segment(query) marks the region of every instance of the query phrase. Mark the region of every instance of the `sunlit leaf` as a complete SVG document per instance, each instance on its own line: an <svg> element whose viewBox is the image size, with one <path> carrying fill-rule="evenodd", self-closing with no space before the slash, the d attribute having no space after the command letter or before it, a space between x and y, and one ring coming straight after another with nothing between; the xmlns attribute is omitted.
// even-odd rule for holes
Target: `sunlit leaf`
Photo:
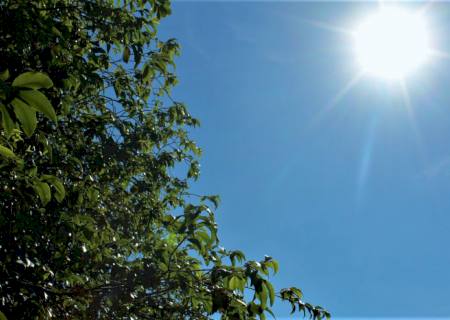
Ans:
<svg viewBox="0 0 450 320"><path fill-rule="evenodd" d="M49 201L50 203L51 197L51 191L49 186L47 183L36 180L33 184L33 187L38 195L39 195L41 202L44 206L48 204Z"/></svg>
<svg viewBox="0 0 450 320"><path fill-rule="evenodd" d="M269 281L266 281L265 284L266 287L268 292L270 301L270 305L273 305L275 301L275 291L272 285Z"/></svg>
<svg viewBox="0 0 450 320"><path fill-rule="evenodd" d="M25 72L16 77L13 82L12 85L16 87L23 87L33 89L50 88L54 85L53 84L52 80L45 74L40 72Z"/></svg>
<svg viewBox="0 0 450 320"><path fill-rule="evenodd" d="M66 194L64 186L60 180L56 177L51 175L44 175L40 178L42 178L42 180L49 182L55 189L54 197L58 202L62 202Z"/></svg>
<svg viewBox="0 0 450 320"><path fill-rule="evenodd" d="M240 290L243 289L243 280L236 276L232 276L229 280L229 287L231 290L240 289Z"/></svg>
<svg viewBox="0 0 450 320"><path fill-rule="evenodd" d="M6 158L8 158L12 159L16 158L16 156L12 150L7 147L0 145L0 155Z"/></svg>

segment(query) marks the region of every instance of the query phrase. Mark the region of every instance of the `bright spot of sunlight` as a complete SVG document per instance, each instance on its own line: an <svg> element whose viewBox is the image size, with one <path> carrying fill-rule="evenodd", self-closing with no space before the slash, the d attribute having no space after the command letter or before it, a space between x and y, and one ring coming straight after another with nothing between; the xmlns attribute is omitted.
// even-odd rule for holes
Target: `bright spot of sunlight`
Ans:
<svg viewBox="0 0 450 320"><path fill-rule="evenodd" d="M411 11L395 7L381 7L375 13L371 13L354 29L355 50L357 61L364 72L382 78L400 80L423 65L428 59L430 55L430 38L425 17L418 12Z"/></svg>

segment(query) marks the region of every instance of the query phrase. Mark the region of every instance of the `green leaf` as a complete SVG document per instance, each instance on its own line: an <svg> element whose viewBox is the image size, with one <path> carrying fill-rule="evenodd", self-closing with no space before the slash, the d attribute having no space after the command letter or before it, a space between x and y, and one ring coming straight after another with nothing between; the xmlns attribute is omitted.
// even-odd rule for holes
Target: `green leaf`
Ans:
<svg viewBox="0 0 450 320"><path fill-rule="evenodd" d="M93 205L97 203L99 195L99 190L98 190L94 187L89 187L87 191L87 193L88 199L91 205Z"/></svg>
<svg viewBox="0 0 450 320"><path fill-rule="evenodd" d="M236 264L236 260L241 263L245 260L245 256L243 252L238 250L232 251L229 257L231 262L233 266Z"/></svg>
<svg viewBox="0 0 450 320"><path fill-rule="evenodd" d="M277 261L276 260L272 260L272 268L274 273L278 273L279 269L279 266Z"/></svg>
<svg viewBox="0 0 450 320"><path fill-rule="evenodd" d="M272 310L270 308L266 308L265 311L269 313L275 320L276 318L276 317Z"/></svg>
<svg viewBox="0 0 450 320"><path fill-rule="evenodd" d="M279 268L278 263L278 262L271 257L266 256L265 259L264 264L267 268L271 268L272 269L274 274L276 274L277 273Z"/></svg>
<svg viewBox="0 0 450 320"><path fill-rule="evenodd" d="M9 75L9 70L7 69L1 72L0 73L0 80L5 81L9 78L10 74Z"/></svg>
<svg viewBox="0 0 450 320"><path fill-rule="evenodd" d="M254 315L259 313L260 306L255 303L252 301L249 303L248 304L247 309L250 311L251 315Z"/></svg>
<svg viewBox="0 0 450 320"><path fill-rule="evenodd" d="M203 247L202 243L196 238L189 238L188 240L194 245L201 251Z"/></svg>
<svg viewBox="0 0 450 320"><path fill-rule="evenodd" d="M14 108L14 111L26 135L29 137L33 134L37 126L36 111L28 105L19 99L14 98L11 103Z"/></svg>
<svg viewBox="0 0 450 320"><path fill-rule="evenodd" d="M267 288L264 286L262 290L261 291L260 293L259 291L259 299L261 303L261 306L265 307L267 303L267 297L268 299L267 292Z"/></svg>
<svg viewBox="0 0 450 320"><path fill-rule="evenodd" d="M37 110L45 114L47 117L57 123L57 119L55 111L50 102L45 95L40 92L36 90L23 90L19 92L19 97L21 98L31 106Z"/></svg>
<svg viewBox="0 0 450 320"><path fill-rule="evenodd" d="M130 49L129 47L125 47L124 50L123 55L123 59L125 63L128 63L130 56Z"/></svg>
<svg viewBox="0 0 450 320"><path fill-rule="evenodd" d="M16 158L16 156L12 150L4 146L0 145L0 155L6 158L10 158L12 159Z"/></svg>
<svg viewBox="0 0 450 320"><path fill-rule="evenodd" d="M141 61L142 56L140 50L139 51L138 46L132 46L134 58L134 62L135 62L134 68L138 68L137 67Z"/></svg>
<svg viewBox="0 0 450 320"><path fill-rule="evenodd" d="M231 290L240 289L241 287L241 280L240 278L236 276L232 276L229 281L229 287Z"/></svg>
<svg viewBox="0 0 450 320"><path fill-rule="evenodd" d="M53 25L52 29L52 33L57 36L60 37L62 37L62 33L55 27Z"/></svg>
<svg viewBox="0 0 450 320"><path fill-rule="evenodd" d="M51 199L51 193L49 185L47 183L36 180L33 185L33 187L36 192L39 196L42 204L45 206Z"/></svg>
<svg viewBox="0 0 450 320"><path fill-rule="evenodd" d="M295 313L296 309L296 305L293 303L291 303L291 308L292 308L290 313L291 315Z"/></svg>
<svg viewBox="0 0 450 320"><path fill-rule="evenodd" d="M293 287L292 286L291 291L300 299L302 299L303 295L302 291L300 289Z"/></svg>
<svg viewBox="0 0 450 320"><path fill-rule="evenodd" d="M218 206L220 201L220 197L217 195L210 195L208 196L202 196L201 199L202 201L207 200L211 202L213 204L215 209L217 209Z"/></svg>
<svg viewBox="0 0 450 320"><path fill-rule="evenodd" d="M269 294L270 303L271 307L274 303L275 299L275 291L272 285L269 281L265 281L265 285Z"/></svg>
<svg viewBox="0 0 450 320"><path fill-rule="evenodd" d="M55 189L54 197L58 202L62 202L65 196L65 190L64 186L60 180L56 177L51 175L44 175L43 174L42 179L50 183Z"/></svg>
<svg viewBox="0 0 450 320"><path fill-rule="evenodd" d="M14 121L12 120L10 115L5 105L0 104L0 112L2 116L2 126L5 131L6 131L7 135L9 135L11 134L13 129L16 127Z"/></svg>
<svg viewBox="0 0 450 320"><path fill-rule="evenodd" d="M19 87L23 87L33 89L50 88L54 85L52 81L46 74L38 72L25 72L20 75L13 80L12 86Z"/></svg>
<svg viewBox="0 0 450 320"><path fill-rule="evenodd" d="M142 77L144 82L148 82L150 81L153 74L153 70L152 72L151 68L148 64L144 66Z"/></svg>
<svg viewBox="0 0 450 320"><path fill-rule="evenodd" d="M7 320L7 318L4 313L0 311L0 320Z"/></svg>

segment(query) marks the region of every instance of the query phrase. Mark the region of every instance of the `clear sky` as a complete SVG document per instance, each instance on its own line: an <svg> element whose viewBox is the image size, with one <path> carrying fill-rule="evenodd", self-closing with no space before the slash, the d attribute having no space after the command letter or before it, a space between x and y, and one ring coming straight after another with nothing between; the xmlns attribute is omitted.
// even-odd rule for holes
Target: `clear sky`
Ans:
<svg viewBox="0 0 450 320"><path fill-rule="evenodd" d="M406 95L399 83L368 76L352 81L358 72L350 35L328 27L350 28L362 16L377 8L375 2L294 3L258 2L176 2L173 6L173 15L161 24L162 35L178 38L182 46L182 54L177 61L180 84L174 92L175 98L185 102L202 123L201 129L191 132L203 150L201 180L194 187L199 193L221 194L222 202L217 214L222 245L230 249L242 249L251 259L261 259L266 253L280 261L280 273L273 279L277 287L297 285L304 290L305 300L322 305L338 317L442 317L450 315L450 231L450 59L437 57L406 79ZM432 30L435 48L450 53L450 4L442 2L428 8L427 17ZM275 307L277 315L288 316L288 311L282 307Z"/></svg>

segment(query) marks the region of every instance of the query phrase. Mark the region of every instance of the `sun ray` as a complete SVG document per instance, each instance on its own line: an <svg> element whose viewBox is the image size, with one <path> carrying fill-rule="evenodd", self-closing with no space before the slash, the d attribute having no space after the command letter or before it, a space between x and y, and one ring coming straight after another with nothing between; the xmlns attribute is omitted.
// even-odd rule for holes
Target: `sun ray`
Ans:
<svg viewBox="0 0 450 320"><path fill-rule="evenodd" d="M369 176L373 150L373 146L375 138L375 132L377 124L378 118L378 114L374 114L368 127L367 137L364 144L361 156L359 167L357 172L356 191L356 203L357 207L359 207L363 198L365 185Z"/></svg>
<svg viewBox="0 0 450 320"><path fill-rule="evenodd" d="M354 32L350 29L338 26L324 22L316 20L302 19L302 21L309 24L324 30L332 31L337 33L341 33L345 34L349 36L353 36Z"/></svg>
<svg viewBox="0 0 450 320"><path fill-rule="evenodd" d="M361 71L353 76L346 84L333 98L316 116L312 119L307 127L309 129L314 128L317 124L321 122L322 118L332 109L350 92L353 87L359 83L365 72Z"/></svg>
<svg viewBox="0 0 450 320"><path fill-rule="evenodd" d="M332 100L326 109L330 109L334 107L360 80L364 74L364 72L362 71L358 73L353 77L350 80L336 95Z"/></svg>
<svg viewBox="0 0 450 320"><path fill-rule="evenodd" d="M423 139L418 126L414 109L411 102L411 98L409 92L406 82L403 80L399 82L404 105L408 114L408 118L414 134L419 150L419 154L422 162L426 163L426 155L425 144L423 143Z"/></svg>

